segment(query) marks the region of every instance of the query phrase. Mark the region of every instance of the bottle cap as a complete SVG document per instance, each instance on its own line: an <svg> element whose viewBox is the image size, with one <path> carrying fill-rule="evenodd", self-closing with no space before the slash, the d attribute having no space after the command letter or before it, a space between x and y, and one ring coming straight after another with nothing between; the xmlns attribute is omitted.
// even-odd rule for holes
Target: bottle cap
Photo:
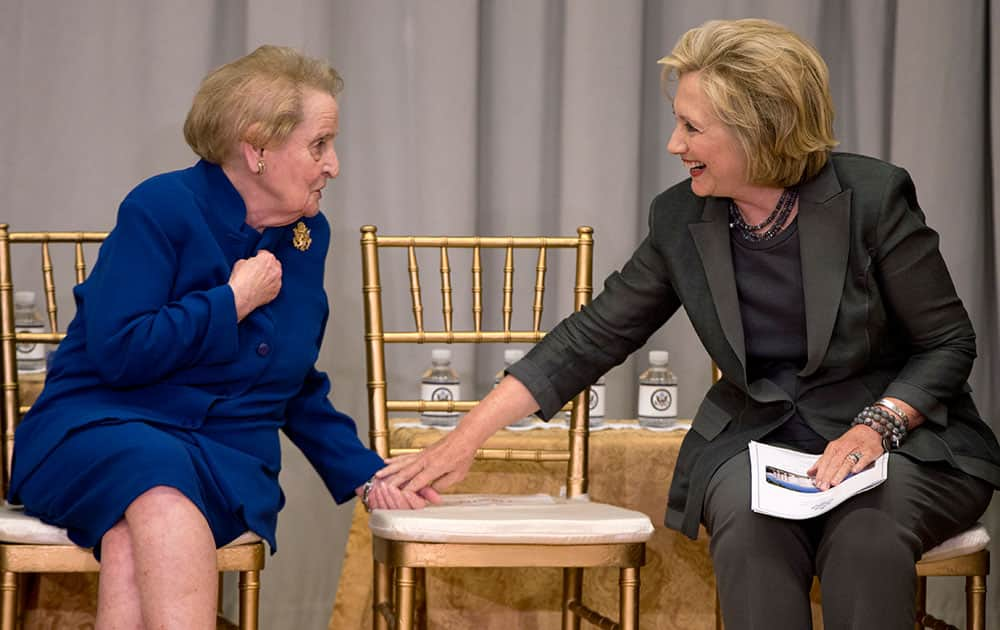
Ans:
<svg viewBox="0 0 1000 630"><path fill-rule="evenodd" d="M450 361L452 356L451 350L447 348L436 348L431 350L431 361Z"/></svg>
<svg viewBox="0 0 1000 630"><path fill-rule="evenodd" d="M33 291L24 290L26 291L14 291L14 304L22 306L30 306L34 305L36 297L36 293Z"/></svg>
<svg viewBox="0 0 1000 630"><path fill-rule="evenodd" d="M668 364L669 354L667 351L659 351L655 350L649 352L648 358L651 365L664 366Z"/></svg>
<svg viewBox="0 0 1000 630"><path fill-rule="evenodd" d="M520 349L504 349L504 360L506 364L511 364L522 359L524 355L524 351Z"/></svg>

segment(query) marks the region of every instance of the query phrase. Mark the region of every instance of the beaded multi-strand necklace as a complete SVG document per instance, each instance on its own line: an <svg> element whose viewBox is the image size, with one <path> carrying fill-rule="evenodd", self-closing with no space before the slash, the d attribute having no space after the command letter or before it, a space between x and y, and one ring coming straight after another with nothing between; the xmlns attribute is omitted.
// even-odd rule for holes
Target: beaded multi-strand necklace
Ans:
<svg viewBox="0 0 1000 630"><path fill-rule="evenodd" d="M798 191L794 188L790 188L783 191L774 210L765 220L752 226L746 222L736 204L731 200L729 206L730 228L734 229L745 239L752 242L765 241L774 238L783 228L798 198ZM763 233L758 235L757 231L767 228Z"/></svg>

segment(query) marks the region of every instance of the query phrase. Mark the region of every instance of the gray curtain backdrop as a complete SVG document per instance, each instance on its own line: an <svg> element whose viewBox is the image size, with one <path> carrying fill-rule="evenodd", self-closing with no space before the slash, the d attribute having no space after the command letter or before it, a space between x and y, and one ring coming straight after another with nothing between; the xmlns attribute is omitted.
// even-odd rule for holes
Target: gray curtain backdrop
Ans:
<svg viewBox="0 0 1000 630"><path fill-rule="evenodd" d="M664 151L672 120L655 65L685 30L710 18L767 17L784 23L815 43L830 65L841 149L882 157L910 169L930 224L940 232L942 250L979 334L979 358L971 380L978 402L995 427L1000 425L1000 378L997 245L1000 226L994 192L1000 184L1000 82L999 9L987 0L703 0L689 2L650 0L238 0L104 1L2 0L0 4L0 219L16 229L109 229L119 202L134 184L157 172L185 167L195 160L181 136L181 125L199 81L210 69L266 43L289 45L330 60L346 78L338 146L343 168L323 202L335 230L325 279L333 312L319 366L333 377L335 405L353 415L367 440L358 227L371 222L384 233L572 234L578 224L596 228L596 279L621 265L645 233L647 205L657 192L686 177L679 161ZM263 628L325 628L335 592L352 506L335 507L318 478L294 447L287 444L281 482L289 499L278 530L280 551L263 574ZM690 416L709 381L709 365L684 315L680 313L650 340L647 349L668 349L681 382L681 414ZM646 364L644 351L608 374L608 407L611 417L634 416L636 375ZM500 365L499 352L455 356L466 386L482 394ZM420 347L392 362L391 377L413 391L430 349ZM963 614L962 585L953 580L932 584L931 604L953 616ZM1000 514L995 506L986 519L995 540L1000 538ZM436 287L436 267L425 262L424 286ZM387 282L400 282L405 266L385 271ZM1000 610L993 596L989 623L1000 624ZM547 308L568 308L568 296Z"/></svg>

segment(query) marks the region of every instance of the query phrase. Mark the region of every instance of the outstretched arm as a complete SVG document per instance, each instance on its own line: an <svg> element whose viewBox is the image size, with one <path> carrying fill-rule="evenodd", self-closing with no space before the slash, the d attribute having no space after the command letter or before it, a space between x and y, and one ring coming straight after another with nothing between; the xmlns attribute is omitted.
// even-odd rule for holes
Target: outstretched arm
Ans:
<svg viewBox="0 0 1000 630"><path fill-rule="evenodd" d="M527 388L514 377L508 376L462 419L456 429L418 454L402 456L390 459L387 466L376 473L376 478L392 488L418 493L429 487L439 491L447 488L462 480L468 473L476 452L496 431L537 410L539 406ZM433 501L430 495L423 495Z"/></svg>

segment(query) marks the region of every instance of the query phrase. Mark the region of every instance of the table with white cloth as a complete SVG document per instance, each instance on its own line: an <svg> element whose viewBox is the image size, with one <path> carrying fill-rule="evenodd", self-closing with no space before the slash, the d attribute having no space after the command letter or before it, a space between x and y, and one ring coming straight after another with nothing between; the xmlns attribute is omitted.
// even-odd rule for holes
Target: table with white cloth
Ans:
<svg viewBox="0 0 1000 630"><path fill-rule="evenodd" d="M696 542L662 525L668 490L681 443L687 431L656 431L639 428L634 420L610 420L590 435L589 493L592 500L626 507L648 514L656 529L647 546L647 562L641 571L640 627L660 630L714 628L714 577L704 531ZM519 569L428 569L427 574L427 612L429 629L559 629L562 570L542 568ZM372 571L371 540L365 511L359 504L355 509L330 627L331 630L371 628ZM467 478L453 488L453 492L519 494L547 493L558 494L565 483L565 464L559 463L477 461ZM555 449L567 445L566 422L553 421L548 428L523 431L503 430L490 438L486 447ZM618 573L615 569L589 569L584 572L584 602L605 614L617 617ZM405 420L393 420L392 441L394 447L425 447L443 435L442 431Z"/></svg>

